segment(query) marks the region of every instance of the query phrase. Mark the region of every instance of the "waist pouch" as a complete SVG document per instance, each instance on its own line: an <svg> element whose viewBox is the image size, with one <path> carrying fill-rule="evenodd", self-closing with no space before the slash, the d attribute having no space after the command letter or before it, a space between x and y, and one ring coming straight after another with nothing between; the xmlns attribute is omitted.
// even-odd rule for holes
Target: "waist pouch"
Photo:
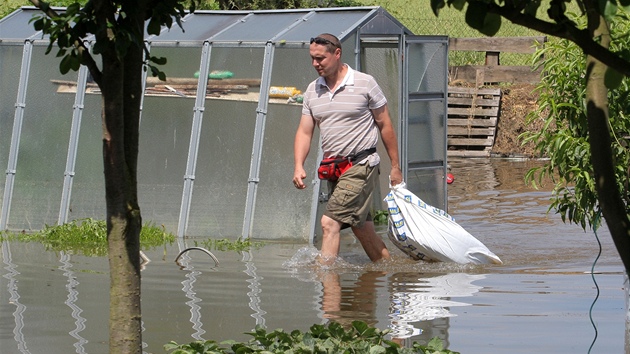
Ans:
<svg viewBox="0 0 630 354"><path fill-rule="evenodd" d="M370 149L364 150L354 155L346 157L330 157L322 160L318 169L318 177L323 180L335 181L355 163L376 152L376 148L372 148Z"/></svg>

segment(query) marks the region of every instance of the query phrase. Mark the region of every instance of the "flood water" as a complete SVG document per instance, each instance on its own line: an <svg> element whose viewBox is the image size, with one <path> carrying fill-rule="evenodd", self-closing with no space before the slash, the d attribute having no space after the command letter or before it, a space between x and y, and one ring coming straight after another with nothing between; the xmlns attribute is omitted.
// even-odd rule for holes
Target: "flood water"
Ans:
<svg viewBox="0 0 630 354"><path fill-rule="evenodd" d="M502 259L504 265L478 266L410 261L390 244L395 259L384 264L372 265L351 235L343 234L341 261L329 269L311 266L317 249L301 244L273 243L245 253L212 251L221 262L218 267L206 253L194 251L187 252L178 265L174 261L180 249L195 245L193 239L145 252L150 260L142 272L142 301L145 353L164 353L162 345L172 340L184 344L197 339L248 340L246 333L259 324L269 329L306 330L312 325L335 321L346 323L359 319L379 328L391 330L391 337L402 344L423 343L438 335L451 350L464 354L485 353L588 353L623 353L626 346L626 296L622 264L606 229L583 231L579 226L563 224L558 214L547 214L551 185L535 190L524 185L523 173L540 162L497 159L464 159L449 161L456 180L449 187L449 212L456 221ZM4 243L2 247L2 265L0 281L0 353L106 353L108 336L108 259L47 252L40 244ZM601 243L601 254L594 265L599 252L598 238Z"/></svg>

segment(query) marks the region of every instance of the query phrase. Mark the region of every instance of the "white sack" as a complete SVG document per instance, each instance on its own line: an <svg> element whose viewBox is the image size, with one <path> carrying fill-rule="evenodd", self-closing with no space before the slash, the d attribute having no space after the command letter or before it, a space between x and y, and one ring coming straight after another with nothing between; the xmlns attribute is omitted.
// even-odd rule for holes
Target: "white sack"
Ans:
<svg viewBox="0 0 630 354"><path fill-rule="evenodd" d="M491 264L502 264L501 260L482 243L455 222L453 218L442 210L427 204L408 190L404 182L390 188L390 192L385 199L388 205L389 221L388 235L391 241L401 250L415 260L428 260L460 263Z"/></svg>

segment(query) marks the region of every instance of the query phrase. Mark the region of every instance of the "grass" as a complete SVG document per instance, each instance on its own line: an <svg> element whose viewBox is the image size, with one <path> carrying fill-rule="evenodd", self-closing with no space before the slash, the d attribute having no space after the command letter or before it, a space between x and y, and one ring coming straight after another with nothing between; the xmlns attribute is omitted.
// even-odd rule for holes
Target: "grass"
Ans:
<svg viewBox="0 0 630 354"><path fill-rule="evenodd" d="M47 226L40 231L32 233L3 231L0 235L0 241L41 242L48 250L69 252L76 254L82 254L86 256L104 256L108 254L106 222L102 220L96 220L89 218L72 221L63 225ZM165 231L163 227L158 227L152 224L145 224L141 231L140 238L141 248L146 250L175 242L175 236L171 233Z"/></svg>

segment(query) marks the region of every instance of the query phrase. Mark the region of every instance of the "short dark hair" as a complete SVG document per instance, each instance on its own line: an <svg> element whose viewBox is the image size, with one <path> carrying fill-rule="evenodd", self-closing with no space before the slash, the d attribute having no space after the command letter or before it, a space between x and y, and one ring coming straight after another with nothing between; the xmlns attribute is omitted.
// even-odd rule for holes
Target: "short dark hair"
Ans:
<svg viewBox="0 0 630 354"><path fill-rule="evenodd" d="M310 44L315 43L320 45L324 45L326 46L328 51L332 53L337 48L342 49L341 44L338 38L335 36L329 33L323 33L315 37L311 38L310 40Z"/></svg>

